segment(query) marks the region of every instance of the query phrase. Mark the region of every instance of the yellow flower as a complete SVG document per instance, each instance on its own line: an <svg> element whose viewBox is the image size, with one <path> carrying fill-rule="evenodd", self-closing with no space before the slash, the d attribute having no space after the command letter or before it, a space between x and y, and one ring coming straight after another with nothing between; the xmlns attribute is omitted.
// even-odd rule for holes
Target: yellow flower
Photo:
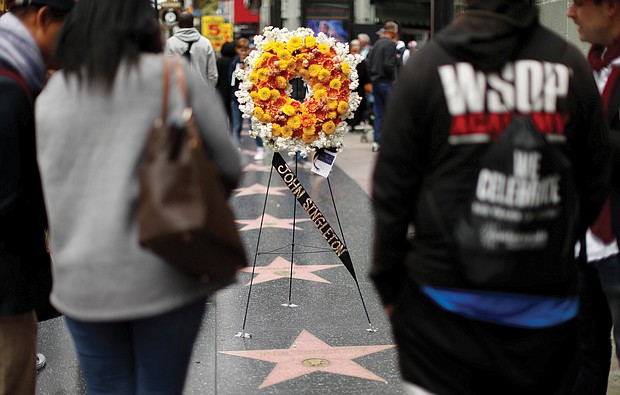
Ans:
<svg viewBox="0 0 620 395"><path fill-rule="evenodd" d="M289 41L287 45L287 49L292 52L301 48L303 44L303 43L300 37L294 36Z"/></svg>
<svg viewBox="0 0 620 395"><path fill-rule="evenodd" d="M299 116L295 116L290 118L289 119L287 122L287 126L291 127L293 129L297 129L301 127L301 120Z"/></svg>
<svg viewBox="0 0 620 395"><path fill-rule="evenodd" d="M280 97L280 92L276 89L271 89L270 91L270 95L272 99Z"/></svg>
<svg viewBox="0 0 620 395"><path fill-rule="evenodd" d="M283 42L277 41L278 42L274 42L274 50L276 53L284 49L285 48L285 44Z"/></svg>
<svg viewBox="0 0 620 395"><path fill-rule="evenodd" d="M287 138L291 137L293 133L293 130L288 126L284 126L283 128L282 126L281 133L282 137Z"/></svg>
<svg viewBox="0 0 620 395"><path fill-rule="evenodd" d="M314 77L318 75L321 70L321 66L317 64L311 64L308 69L310 76Z"/></svg>
<svg viewBox="0 0 620 395"><path fill-rule="evenodd" d="M322 43L324 44L319 44L317 49L322 53L325 54L330 52L330 47L326 44Z"/></svg>
<svg viewBox="0 0 620 395"><path fill-rule="evenodd" d="M313 125L309 125L311 126L305 127L303 129L303 134L309 134L314 135L315 131L315 126Z"/></svg>
<svg viewBox="0 0 620 395"><path fill-rule="evenodd" d="M274 56L272 53L268 52L264 52L258 59L257 61L256 61L254 66L257 67L261 65Z"/></svg>
<svg viewBox="0 0 620 395"><path fill-rule="evenodd" d="M257 84L259 80L258 76L256 72L252 72L249 78L249 81L254 85L256 85Z"/></svg>
<svg viewBox="0 0 620 395"><path fill-rule="evenodd" d="M287 61L291 59L292 57L292 55L290 51L283 49L284 50L279 50L277 53L277 55L280 59L282 61Z"/></svg>
<svg viewBox="0 0 620 395"><path fill-rule="evenodd" d="M336 109L338 106L338 102L334 100L329 100L327 103L329 109L332 110Z"/></svg>
<svg viewBox="0 0 620 395"><path fill-rule="evenodd" d="M288 68L289 63L288 61L280 60L279 62L279 66L280 70L284 70Z"/></svg>
<svg viewBox="0 0 620 395"><path fill-rule="evenodd" d="M349 105L348 103L344 101L340 101L338 104L337 110L339 114L343 114L347 112L349 109Z"/></svg>
<svg viewBox="0 0 620 395"><path fill-rule="evenodd" d="M305 46L308 48L312 48L316 45L316 41L315 37L311 36L307 36L304 40Z"/></svg>
<svg viewBox="0 0 620 395"><path fill-rule="evenodd" d="M267 113L265 113L261 119L260 119L262 123L267 124L268 124L272 122L272 117Z"/></svg>
<svg viewBox="0 0 620 395"><path fill-rule="evenodd" d="M341 69L343 73L348 75L350 72L351 71L350 68L349 64L345 62L342 62L341 65Z"/></svg>
<svg viewBox="0 0 620 395"><path fill-rule="evenodd" d="M271 97L271 91L270 89L265 87L266 88L263 88L259 89L258 94L259 99L263 101L266 101L270 99Z"/></svg>
<svg viewBox="0 0 620 395"><path fill-rule="evenodd" d="M319 89L314 91L314 95L316 99L320 99L328 97L327 96L327 92L323 89Z"/></svg>
<svg viewBox="0 0 620 395"><path fill-rule="evenodd" d="M317 79L318 77L319 81L323 81L327 80L330 76L330 71L325 69L321 69L318 74Z"/></svg>
<svg viewBox="0 0 620 395"><path fill-rule="evenodd" d="M280 125L274 123L273 125L272 123L272 135L275 137L277 137L281 135L281 131L282 129Z"/></svg>
<svg viewBox="0 0 620 395"><path fill-rule="evenodd" d="M281 89L285 88L287 84L287 80L283 77L282 76L278 76L276 79L276 85Z"/></svg>
<svg viewBox="0 0 620 395"><path fill-rule="evenodd" d="M261 107L257 106L254 108L253 115L260 120L264 115L264 111Z"/></svg>
<svg viewBox="0 0 620 395"><path fill-rule="evenodd" d="M316 91L320 90L324 90L325 89L324 85L320 83L317 83L312 86L312 90L316 92Z"/></svg>
<svg viewBox="0 0 620 395"><path fill-rule="evenodd" d="M332 111L328 112L328 118L333 119L335 119L337 116L337 112L335 111Z"/></svg>
<svg viewBox="0 0 620 395"><path fill-rule="evenodd" d="M291 116L295 114L296 112L295 108L292 105L288 104L287 104L282 107L282 111L288 116Z"/></svg>
<svg viewBox="0 0 620 395"><path fill-rule="evenodd" d="M334 123L335 122L329 121L327 122L325 122L322 127L322 131L326 134L330 135L331 134L335 131L336 127Z"/></svg>
<svg viewBox="0 0 620 395"><path fill-rule="evenodd" d="M300 76L304 79L308 80L310 77L309 71L307 69L303 68L298 71Z"/></svg>
<svg viewBox="0 0 620 395"><path fill-rule="evenodd" d="M340 89L342 85L341 81L338 79L333 79L332 81L331 79L329 86L333 89Z"/></svg>
<svg viewBox="0 0 620 395"><path fill-rule="evenodd" d="M263 80L263 79L267 78L267 77L269 73L268 69L264 68L260 68L256 70L256 74L259 80Z"/></svg>
<svg viewBox="0 0 620 395"><path fill-rule="evenodd" d="M252 101L256 102L258 99L258 92L254 90L250 92L250 96L252 100Z"/></svg>
<svg viewBox="0 0 620 395"><path fill-rule="evenodd" d="M315 135L313 134L306 134L304 133L302 137L302 140L307 144L308 144L312 143L315 139Z"/></svg>

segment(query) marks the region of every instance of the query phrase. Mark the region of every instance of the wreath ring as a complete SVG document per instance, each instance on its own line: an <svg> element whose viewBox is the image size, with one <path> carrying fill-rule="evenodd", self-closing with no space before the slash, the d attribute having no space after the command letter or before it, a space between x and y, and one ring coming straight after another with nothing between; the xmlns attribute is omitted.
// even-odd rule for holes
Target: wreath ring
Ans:
<svg viewBox="0 0 620 395"><path fill-rule="evenodd" d="M242 80L237 96L243 116L251 119L251 136L263 138L265 144L274 146L275 150L288 151L289 155L299 153L304 157L316 148L328 148L342 151L344 133L348 130L346 120L352 117L361 100L355 90L358 85L358 75L355 67L362 59L357 55L349 54L347 44L340 43L320 32L316 37L311 29L301 27L293 31L267 26L262 35L254 37L255 48L245 60L248 67L237 71L236 76ZM301 77L307 86L306 98L301 102L290 97L293 90L290 80Z"/></svg>

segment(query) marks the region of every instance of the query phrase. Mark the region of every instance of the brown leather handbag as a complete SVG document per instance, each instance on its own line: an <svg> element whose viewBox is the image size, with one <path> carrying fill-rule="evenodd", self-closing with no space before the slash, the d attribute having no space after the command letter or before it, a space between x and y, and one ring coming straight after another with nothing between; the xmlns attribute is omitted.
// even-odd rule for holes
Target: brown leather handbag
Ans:
<svg viewBox="0 0 620 395"><path fill-rule="evenodd" d="M234 221L234 215L227 202L224 187L217 167L204 150L203 141L197 128L189 102L183 67L178 59L165 59L161 117L157 119L149 134L146 149L146 158L140 173L140 189L138 213L140 244L158 255L170 264L188 273L199 276L202 281L222 286L235 282L236 271L247 265L245 250ZM167 123L170 62L173 62L177 83L185 101L183 113L184 124L180 127Z"/></svg>

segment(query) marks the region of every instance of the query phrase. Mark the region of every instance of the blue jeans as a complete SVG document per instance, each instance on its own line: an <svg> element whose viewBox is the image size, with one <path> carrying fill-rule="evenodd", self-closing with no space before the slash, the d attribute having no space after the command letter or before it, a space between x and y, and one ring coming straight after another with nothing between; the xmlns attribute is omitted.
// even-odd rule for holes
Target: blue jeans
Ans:
<svg viewBox="0 0 620 395"><path fill-rule="evenodd" d="M162 395L182 393L194 342L201 324L205 308L205 299L165 314L143 319L113 322L90 322L80 321L65 317L70 332L75 344L89 395L109 394L120 395Z"/></svg>
<svg viewBox="0 0 620 395"><path fill-rule="evenodd" d="M372 84L374 100L373 111L375 116L374 125L374 142L379 143L381 131L383 115L391 93L393 84L390 82L373 82Z"/></svg>
<svg viewBox="0 0 620 395"><path fill-rule="evenodd" d="M236 142L239 147L242 147L240 142L241 138L241 133L243 121L242 114L241 110L239 108L239 104L237 100L233 99L230 104L232 117L232 135ZM263 142L261 138L257 136L256 141L257 147L263 147Z"/></svg>

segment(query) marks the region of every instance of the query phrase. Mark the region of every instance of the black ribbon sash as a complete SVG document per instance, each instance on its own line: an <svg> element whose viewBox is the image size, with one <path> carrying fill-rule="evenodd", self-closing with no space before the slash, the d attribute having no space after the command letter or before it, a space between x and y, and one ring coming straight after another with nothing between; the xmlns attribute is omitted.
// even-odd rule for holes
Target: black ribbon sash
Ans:
<svg viewBox="0 0 620 395"><path fill-rule="evenodd" d="M291 169L283 158L278 152L274 152L272 162L272 166L280 176L291 192L320 232L325 240L342 262L354 279L356 279L356 275L349 252L345 244L341 240L313 200L301 184L296 175Z"/></svg>

